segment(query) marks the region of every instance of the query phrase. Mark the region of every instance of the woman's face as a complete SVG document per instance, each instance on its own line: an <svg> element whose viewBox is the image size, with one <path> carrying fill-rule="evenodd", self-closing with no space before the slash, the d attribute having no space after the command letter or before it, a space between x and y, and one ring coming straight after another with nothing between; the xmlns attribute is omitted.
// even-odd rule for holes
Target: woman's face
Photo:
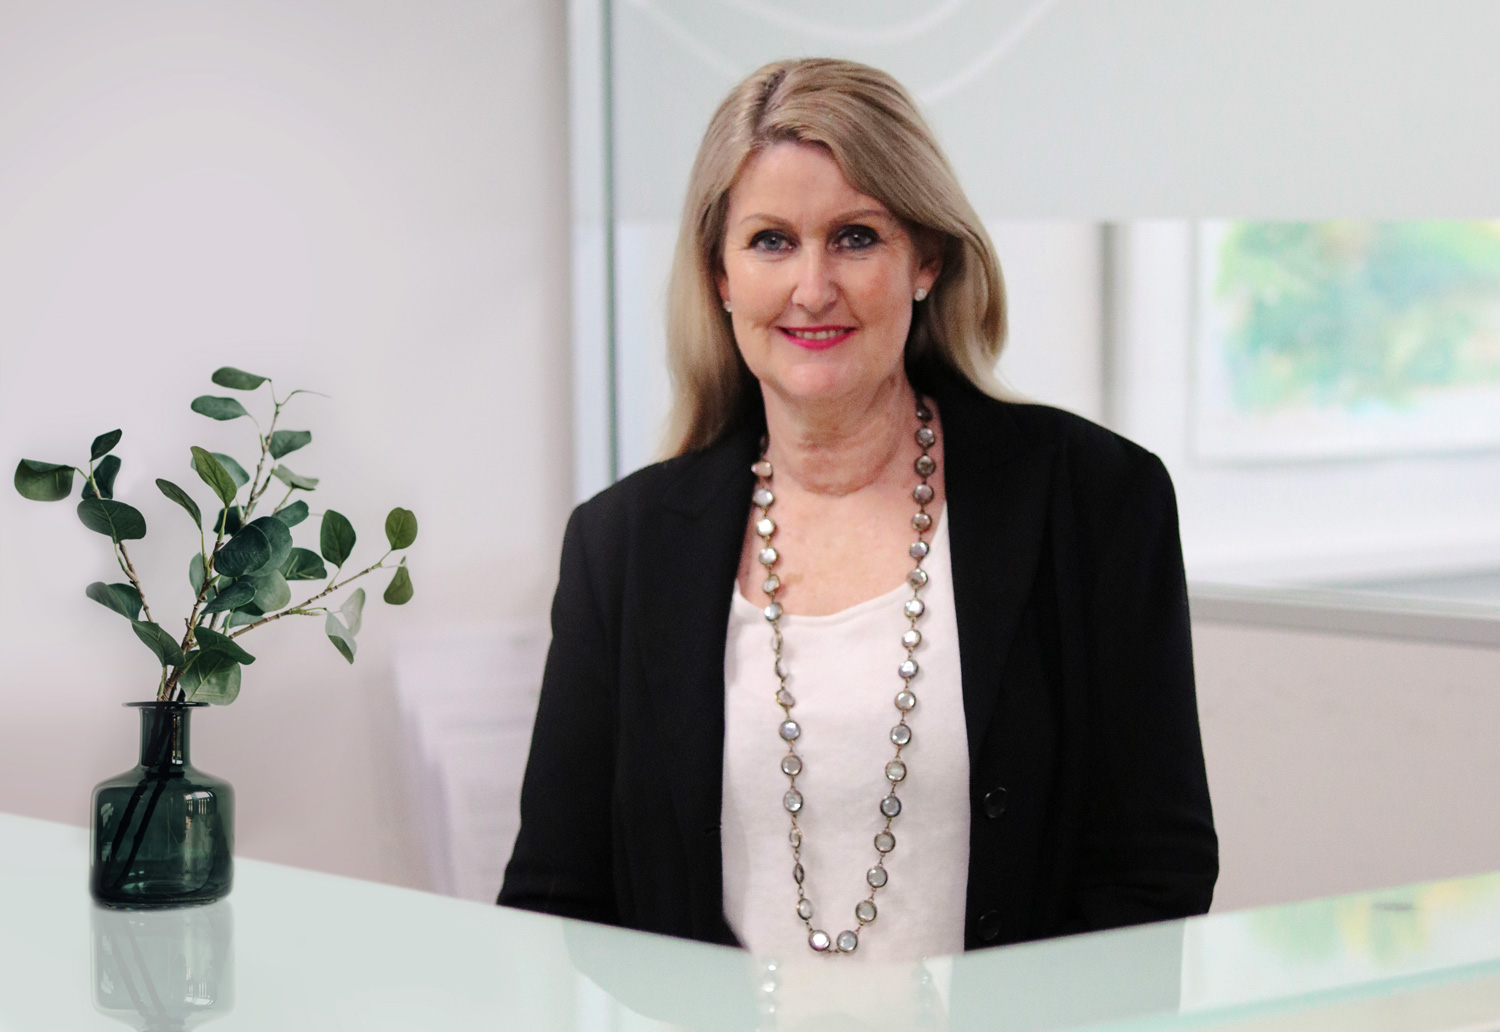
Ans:
<svg viewBox="0 0 1500 1032"><path fill-rule="evenodd" d="M718 278L719 295L731 305L734 336L747 366L763 386L792 404L873 396L881 384L901 374L903 351L912 315L913 294L919 289L930 290L940 268L936 258L925 261L904 226L880 202L851 187L826 149L813 144L781 143L762 151L748 162L729 193L722 271Z"/></svg>

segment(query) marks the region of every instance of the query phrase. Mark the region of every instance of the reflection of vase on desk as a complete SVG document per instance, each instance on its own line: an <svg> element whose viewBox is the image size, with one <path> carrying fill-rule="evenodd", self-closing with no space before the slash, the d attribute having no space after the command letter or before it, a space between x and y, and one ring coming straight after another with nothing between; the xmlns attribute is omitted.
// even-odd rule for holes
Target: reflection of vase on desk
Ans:
<svg viewBox="0 0 1500 1032"><path fill-rule="evenodd" d="M189 716L202 703L150 702L128 704L141 710L140 762L134 769L100 783L94 788L91 826L90 891L96 901L110 906L136 908L208 903L227 895L232 884L233 790L227 782L194 769L189 759Z"/></svg>
<svg viewBox="0 0 1500 1032"><path fill-rule="evenodd" d="M143 1032L182 1032L228 1012L233 1006L233 923L228 901L208 906L151 911L140 911L95 907L92 916L93 994L96 1009Z"/></svg>

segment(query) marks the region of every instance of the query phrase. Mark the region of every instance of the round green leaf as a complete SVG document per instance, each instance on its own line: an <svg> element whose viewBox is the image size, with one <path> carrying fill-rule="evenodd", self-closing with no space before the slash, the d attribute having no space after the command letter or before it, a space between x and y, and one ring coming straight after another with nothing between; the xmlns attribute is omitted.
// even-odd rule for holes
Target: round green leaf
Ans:
<svg viewBox="0 0 1500 1032"><path fill-rule="evenodd" d="M362 625L362 611L366 598L366 594L363 588L359 588L349 596L341 606L339 611L343 616L345 625L351 635L357 635Z"/></svg>
<svg viewBox="0 0 1500 1032"><path fill-rule="evenodd" d="M237 662L248 665L254 662L255 658L233 641L229 636L201 626L195 629L195 640L200 648L204 650L212 650L224 652L229 655Z"/></svg>
<svg viewBox="0 0 1500 1032"><path fill-rule="evenodd" d="M211 377L212 382L216 385L227 388L246 391L255 389L262 383L266 382L267 378L243 371L233 367L226 366L215 370Z"/></svg>
<svg viewBox="0 0 1500 1032"><path fill-rule="evenodd" d="M309 516L309 507L305 501L299 500L283 507L272 514L289 528L301 523Z"/></svg>
<svg viewBox="0 0 1500 1032"><path fill-rule="evenodd" d="M269 452L272 457L278 459L309 444L313 438L310 431L277 430L272 433L269 442Z"/></svg>
<svg viewBox="0 0 1500 1032"><path fill-rule="evenodd" d="M354 637L334 613L329 612L325 620L325 633L333 644L349 663L353 664L357 645Z"/></svg>
<svg viewBox="0 0 1500 1032"><path fill-rule="evenodd" d="M192 400L190 407L195 412L216 420L225 421L247 416L248 412L236 399L203 395Z"/></svg>
<svg viewBox="0 0 1500 1032"><path fill-rule="evenodd" d="M236 582L220 590L211 602L206 605L202 611L205 615L236 609L253 600L256 595L256 587L247 579Z"/></svg>
<svg viewBox="0 0 1500 1032"><path fill-rule="evenodd" d="M228 536L238 534L243 527L243 510L241 506L231 506L226 509L219 510L212 523L210 529L216 533L222 533Z"/></svg>
<svg viewBox="0 0 1500 1032"><path fill-rule="evenodd" d="M93 477L93 483L98 485L99 493L95 493L93 485L86 480L81 492L81 498L101 497L108 499L113 498L113 486L121 466L121 461L116 455L108 455L94 468Z"/></svg>
<svg viewBox="0 0 1500 1032"><path fill-rule="evenodd" d="M232 703L239 693L242 675L240 667L228 654L213 650L196 650L189 655L178 683L188 701L206 702L221 705Z"/></svg>
<svg viewBox="0 0 1500 1032"><path fill-rule="evenodd" d="M392 509L386 518L385 531L391 548L395 550L407 548L416 540L418 529L416 517L412 511L398 507Z"/></svg>
<svg viewBox="0 0 1500 1032"><path fill-rule="evenodd" d="M24 458L18 465L13 480L15 488L25 498L38 501L55 501L65 499L71 492L74 470L71 466L46 463Z"/></svg>
<svg viewBox="0 0 1500 1032"><path fill-rule="evenodd" d="M264 516L253 521L246 526L256 527L266 536L271 546L272 554L266 566L267 570L278 569L287 558L293 546L291 533L286 524L273 516Z"/></svg>
<svg viewBox="0 0 1500 1032"><path fill-rule="evenodd" d="M242 583L250 584L254 588L253 605L263 613L273 612L287 605L291 599L291 589L285 577L277 569L246 577Z"/></svg>
<svg viewBox="0 0 1500 1032"><path fill-rule="evenodd" d="M123 583L109 584L102 582L95 582L86 587L86 595L91 599L132 621L137 619L142 608L139 594L132 585Z"/></svg>
<svg viewBox="0 0 1500 1032"><path fill-rule="evenodd" d="M328 572L320 556L316 553L304 548L294 547L281 567L280 573L289 581L298 580L321 580L327 578Z"/></svg>
<svg viewBox="0 0 1500 1032"><path fill-rule="evenodd" d="M191 558L189 573L191 587L196 594L202 590L206 572L202 553L197 553Z"/></svg>
<svg viewBox="0 0 1500 1032"><path fill-rule="evenodd" d="M295 473L285 466L279 464L272 470L272 474L290 488L306 490L313 490L319 482L318 478L306 477Z"/></svg>
<svg viewBox="0 0 1500 1032"><path fill-rule="evenodd" d="M272 544L260 527L253 524L247 526L222 546L214 560L214 571L234 578L262 571L272 558Z"/></svg>
<svg viewBox="0 0 1500 1032"><path fill-rule="evenodd" d="M151 649L162 666L181 666L184 662L184 655L177 641L160 626L151 622L135 620L132 624L132 628L137 637Z"/></svg>
<svg viewBox="0 0 1500 1032"><path fill-rule="evenodd" d="M212 453L233 479L238 487L243 487L249 483L250 476L243 466L230 456L222 453Z"/></svg>
<svg viewBox="0 0 1500 1032"><path fill-rule="evenodd" d="M116 542L140 539L146 537L147 527L143 515L129 504L110 499L89 498L79 503L77 510L80 520L89 529L112 538Z"/></svg>
<svg viewBox="0 0 1500 1032"><path fill-rule="evenodd" d="M403 605L413 597L414 591L408 568L403 563L397 570L383 595L384 602L393 605Z"/></svg>
<svg viewBox="0 0 1500 1032"><path fill-rule="evenodd" d="M122 437L122 430L117 429L95 437L92 443L90 456L91 460L96 462L110 452L118 443Z"/></svg>
<svg viewBox="0 0 1500 1032"><path fill-rule="evenodd" d="M225 506L232 505L239 485L214 454L196 446L191 447L193 467L204 482L212 489Z"/></svg>
<svg viewBox="0 0 1500 1032"><path fill-rule="evenodd" d="M161 492L167 497L183 508L194 520L201 531L202 525L201 511L196 502L183 489L171 482L157 477L155 482Z"/></svg>
<svg viewBox="0 0 1500 1032"><path fill-rule="evenodd" d="M324 559L336 567L342 567L351 555L356 542L356 533L346 517L333 510L327 510L322 520L320 534L320 550Z"/></svg>

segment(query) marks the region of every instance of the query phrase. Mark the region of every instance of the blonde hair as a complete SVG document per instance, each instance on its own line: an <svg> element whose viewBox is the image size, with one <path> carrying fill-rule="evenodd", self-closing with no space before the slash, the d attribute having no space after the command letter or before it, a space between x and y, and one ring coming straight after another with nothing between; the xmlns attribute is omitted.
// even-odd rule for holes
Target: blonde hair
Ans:
<svg viewBox="0 0 1500 1032"><path fill-rule="evenodd" d="M1005 340L1006 310L1003 281L993 246L926 123L905 90L888 74L863 64L834 58L778 61L757 70L732 90L711 119L690 175L668 290L667 349L674 397L667 442L669 455L706 448L760 408L759 387L740 355L717 292L730 188L751 156L781 141L825 146L851 186L881 202L917 236L929 235L941 242L942 269L928 299L915 308L906 348L907 367L936 359L987 393L1001 394L993 370Z"/></svg>

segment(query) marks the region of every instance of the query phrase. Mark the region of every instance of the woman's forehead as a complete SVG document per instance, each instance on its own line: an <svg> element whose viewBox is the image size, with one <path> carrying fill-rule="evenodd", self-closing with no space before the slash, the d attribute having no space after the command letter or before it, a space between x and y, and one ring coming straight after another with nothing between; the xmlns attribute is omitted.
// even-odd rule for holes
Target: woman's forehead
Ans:
<svg viewBox="0 0 1500 1032"><path fill-rule="evenodd" d="M825 219L842 215L892 218L884 204L850 184L828 150L821 145L782 141L762 150L749 159L731 188L729 196L729 221L732 226L748 218L761 217L768 220L793 222Z"/></svg>

